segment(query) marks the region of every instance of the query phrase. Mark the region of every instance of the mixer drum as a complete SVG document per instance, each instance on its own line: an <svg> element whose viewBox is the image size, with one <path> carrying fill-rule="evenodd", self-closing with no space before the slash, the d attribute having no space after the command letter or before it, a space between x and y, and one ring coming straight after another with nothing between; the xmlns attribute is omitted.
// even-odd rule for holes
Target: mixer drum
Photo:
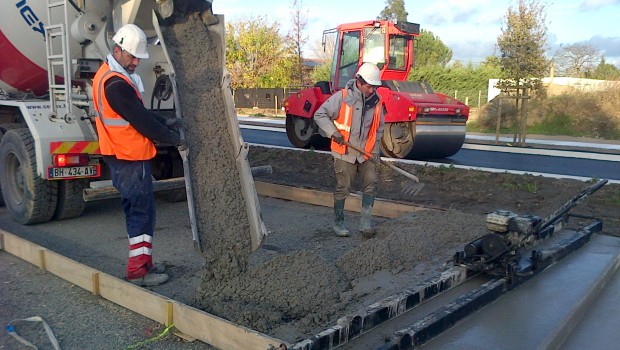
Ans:
<svg viewBox="0 0 620 350"><path fill-rule="evenodd" d="M5 1L0 3L0 88L6 93L31 92L38 96L46 94L48 88L46 43L44 27L48 23L47 1ZM95 40L95 36L105 27L104 14L109 11L107 2L89 2L89 13L79 15L76 9L67 3L68 18L71 23L65 23L62 7L54 8L52 14L54 23L63 23L71 34L69 40L71 59L78 59L85 55L80 44ZM53 46L53 54L62 53L60 38L51 39ZM56 82L60 84L63 80L62 69L55 69ZM96 58L101 58L103 51L99 50Z"/></svg>

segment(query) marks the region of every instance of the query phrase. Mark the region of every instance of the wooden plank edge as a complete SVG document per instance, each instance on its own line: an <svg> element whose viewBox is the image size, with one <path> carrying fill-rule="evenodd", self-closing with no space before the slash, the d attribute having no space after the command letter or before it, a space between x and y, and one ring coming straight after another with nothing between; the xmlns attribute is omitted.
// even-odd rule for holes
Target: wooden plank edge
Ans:
<svg viewBox="0 0 620 350"><path fill-rule="evenodd" d="M237 350L251 349L262 350L279 349L285 342L254 330L244 327L184 304L139 287L115 277L89 267L8 232L0 229L0 237L3 250L36 266L41 268L40 264L43 259L47 271L69 282L106 299L116 304L162 324L167 325L173 324L178 331L218 348ZM140 304L134 301L141 300Z"/></svg>
<svg viewBox="0 0 620 350"><path fill-rule="evenodd" d="M329 207L333 207L333 194L330 192L295 187L258 181L255 181L256 189L258 194L264 196L322 206ZM376 198L374 204L373 211L373 215L389 218L395 218L407 213L411 213L423 210L445 210L445 209L404 203L385 199ZM349 211L360 212L361 206L361 197L354 195L350 195L345 202L345 209Z"/></svg>

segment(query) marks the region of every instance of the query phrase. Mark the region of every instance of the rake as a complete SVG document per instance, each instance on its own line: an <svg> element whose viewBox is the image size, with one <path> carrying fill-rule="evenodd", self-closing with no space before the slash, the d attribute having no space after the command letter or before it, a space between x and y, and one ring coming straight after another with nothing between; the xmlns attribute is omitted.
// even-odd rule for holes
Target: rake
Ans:
<svg viewBox="0 0 620 350"><path fill-rule="evenodd" d="M425 184L420 182L418 177L408 172L381 158L381 162L409 180L401 184L402 192L413 196L417 195L421 191ZM369 157L372 157L373 155L353 145L347 141L345 141L344 144L353 149L359 152L364 154Z"/></svg>

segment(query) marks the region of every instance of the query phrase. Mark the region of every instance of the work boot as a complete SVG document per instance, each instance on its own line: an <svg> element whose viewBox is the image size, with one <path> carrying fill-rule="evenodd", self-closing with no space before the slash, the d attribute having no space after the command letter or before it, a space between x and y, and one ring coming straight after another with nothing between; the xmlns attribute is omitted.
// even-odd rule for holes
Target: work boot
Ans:
<svg viewBox="0 0 620 350"><path fill-rule="evenodd" d="M344 224L344 211L345 199L339 200L334 199L334 206L335 220L334 224L333 229L336 235L340 237L346 237L350 236L350 232L346 228Z"/></svg>
<svg viewBox="0 0 620 350"><path fill-rule="evenodd" d="M363 194L362 200L361 217L359 229L363 236L368 239L374 237L375 233L375 229L371 225L372 214L372 210L374 202L374 196L369 194Z"/></svg>
<svg viewBox="0 0 620 350"><path fill-rule="evenodd" d="M163 273L157 274L152 273L148 273L140 278L132 279L128 279L129 282L135 285L142 286L155 286L163 284L167 282L169 278L168 274Z"/></svg>
<svg viewBox="0 0 620 350"><path fill-rule="evenodd" d="M149 269L148 273L157 274L161 274L165 272L166 270L166 266L162 264L156 263L152 265L153 266Z"/></svg>

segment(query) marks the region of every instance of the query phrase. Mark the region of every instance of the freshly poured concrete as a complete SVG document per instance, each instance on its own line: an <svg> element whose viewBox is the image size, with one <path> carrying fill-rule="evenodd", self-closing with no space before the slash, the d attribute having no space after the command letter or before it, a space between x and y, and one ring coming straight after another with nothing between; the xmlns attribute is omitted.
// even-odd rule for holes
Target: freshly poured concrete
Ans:
<svg viewBox="0 0 620 350"><path fill-rule="evenodd" d="M540 274L459 323L425 345L423 349L545 349L549 348L574 349L615 349L620 343L620 332L617 331L620 307L619 293L620 289L620 277L616 272L620 260L620 238L602 235L594 235L589 243ZM605 286L605 282L609 282L604 294L598 295ZM580 318L588 310L584 320Z"/></svg>

